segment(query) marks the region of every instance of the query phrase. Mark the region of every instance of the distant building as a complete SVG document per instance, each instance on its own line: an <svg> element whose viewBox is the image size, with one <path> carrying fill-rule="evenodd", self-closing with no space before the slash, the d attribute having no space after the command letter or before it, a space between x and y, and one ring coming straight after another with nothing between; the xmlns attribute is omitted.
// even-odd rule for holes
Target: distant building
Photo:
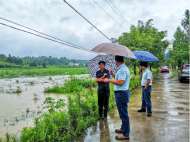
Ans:
<svg viewBox="0 0 190 142"><path fill-rule="evenodd" d="M79 66L80 63L74 63L74 66Z"/></svg>
<svg viewBox="0 0 190 142"><path fill-rule="evenodd" d="M173 40L168 40L170 43L166 49L165 48L165 53L168 53L169 50L173 50Z"/></svg>
<svg viewBox="0 0 190 142"><path fill-rule="evenodd" d="M69 62L69 65L72 66L73 66L73 62Z"/></svg>
<svg viewBox="0 0 190 142"><path fill-rule="evenodd" d="M85 66L85 63L82 65Z"/></svg>
<svg viewBox="0 0 190 142"><path fill-rule="evenodd" d="M170 43L166 49L165 50L165 55L167 59L168 57L168 53L171 49L172 52L173 48L173 40L168 40Z"/></svg>

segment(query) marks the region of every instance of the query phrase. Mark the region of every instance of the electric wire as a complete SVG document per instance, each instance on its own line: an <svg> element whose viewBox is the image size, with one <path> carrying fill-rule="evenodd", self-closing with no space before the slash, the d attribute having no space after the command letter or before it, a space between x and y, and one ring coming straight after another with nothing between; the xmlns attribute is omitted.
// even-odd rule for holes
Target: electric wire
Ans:
<svg viewBox="0 0 190 142"><path fill-rule="evenodd" d="M1 19L3 20L11 23L25 28L33 31L44 35L52 38L66 43L68 44L72 44L70 45L75 46L82 49L84 47L81 47L77 45L71 43L57 38L44 33L38 31L28 27L22 25L17 23L1 17L0 18ZM84 49L86 49L85 47Z"/></svg>
<svg viewBox="0 0 190 142"><path fill-rule="evenodd" d="M105 0L109 5L117 14L129 27L129 24L124 20L123 19L118 13L111 5L107 0Z"/></svg>
<svg viewBox="0 0 190 142"><path fill-rule="evenodd" d="M109 0L110 2L113 6L123 18L128 24L130 23L125 19L125 18L119 11L114 4L113 4L111 0Z"/></svg>
<svg viewBox="0 0 190 142"><path fill-rule="evenodd" d="M117 21L106 11L94 0L93 1L105 12L116 22L123 28L126 30L128 29L126 29Z"/></svg>
<svg viewBox="0 0 190 142"><path fill-rule="evenodd" d="M103 35L105 36L103 37L105 37L109 40L111 41L111 39L110 39L101 31L87 19L73 7L65 0L63 0L66 4L67 2L67 6L68 5L76 12L82 17L84 18L82 19L84 19L96 29Z"/></svg>
<svg viewBox="0 0 190 142"><path fill-rule="evenodd" d="M43 38L48 40L62 44L68 46L78 49L89 52L93 52L90 50L85 48L81 48L71 45L61 42L48 38L40 35L29 32L15 27L2 23L0 23L2 25L7 27L12 28L16 30L17 30L30 34Z"/></svg>

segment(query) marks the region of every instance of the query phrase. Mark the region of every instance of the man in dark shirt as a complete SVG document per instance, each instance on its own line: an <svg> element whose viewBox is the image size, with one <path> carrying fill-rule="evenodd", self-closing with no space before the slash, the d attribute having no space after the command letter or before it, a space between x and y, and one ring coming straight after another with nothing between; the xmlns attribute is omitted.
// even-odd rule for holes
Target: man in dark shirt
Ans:
<svg viewBox="0 0 190 142"><path fill-rule="evenodd" d="M99 115L102 120L106 120L107 118L107 113L109 106L109 97L110 95L109 82L104 82L104 79L109 79L110 77L109 70L105 69L105 62L103 61L101 61L97 64L99 64L99 68L100 70L96 72L96 77L95 82L98 82L98 103L99 111ZM103 109L104 106L104 117L102 118Z"/></svg>

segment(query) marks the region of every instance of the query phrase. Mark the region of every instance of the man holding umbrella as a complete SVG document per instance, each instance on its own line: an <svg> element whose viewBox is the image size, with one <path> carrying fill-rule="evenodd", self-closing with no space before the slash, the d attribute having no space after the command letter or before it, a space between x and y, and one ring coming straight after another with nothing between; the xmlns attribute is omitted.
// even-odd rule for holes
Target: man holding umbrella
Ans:
<svg viewBox="0 0 190 142"><path fill-rule="evenodd" d="M116 129L115 132L119 133L123 133L117 136L116 135L116 139L123 140L128 140L129 138L130 128L128 112L128 104L130 96L130 93L128 89L129 88L130 76L130 72L127 66L125 65L123 56L117 56L116 54L115 59L115 63L118 68L116 75L115 75L111 69L110 72L109 72L112 77L116 79L115 80L105 79L104 82L109 82L113 84L114 84L114 88L116 103L120 118L122 120L122 124L120 129Z"/></svg>
<svg viewBox="0 0 190 142"><path fill-rule="evenodd" d="M110 77L109 70L105 69L105 62L103 61L101 61L97 64L99 64L99 68L100 70L96 72L96 77L95 82L98 82L98 101L99 115L100 117L103 121L107 119L107 115L109 104L109 99L110 93L109 84L107 81L105 84L104 79L109 79ZM104 106L104 116L103 118L102 117L103 109Z"/></svg>

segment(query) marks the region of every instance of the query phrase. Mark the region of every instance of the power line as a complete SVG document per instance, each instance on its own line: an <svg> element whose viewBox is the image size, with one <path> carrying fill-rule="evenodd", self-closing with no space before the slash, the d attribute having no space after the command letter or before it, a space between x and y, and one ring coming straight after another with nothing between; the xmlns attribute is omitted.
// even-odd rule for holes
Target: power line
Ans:
<svg viewBox="0 0 190 142"><path fill-rule="evenodd" d="M45 39L59 43L65 45L78 49L85 51L92 52L91 50L85 48L81 48L74 46L61 42L55 40L45 37L44 37L40 35L29 32L15 27L2 23L0 23L1 25L11 28L21 31L27 33L40 37Z"/></svg>
<svg viewBox="0 0 190 142"><path fill-rule="evenodd" d="M105 12L116 22L123 28L126 30L128 29L126 29L118 22L106 11L95 1L93 0L101 9Z"/></svg>
<svg viewBox="0 0 190 142"><path fill-rule="evenodd" d="M75 46L82 49L82 48L84 48L79 46L65 41L57 38L44 33L38 31L30 28L17 23L6 19L1 17L0 18L1 19L3 20L11 23L25 28L33 31L44 35L52 38L66 43L68 44L72 44L70 45ZM85 47L84 49L86 49Z"/></svg>
<svg viewBox="0 0 190 142"><path fill-rule="evenodd" d="M95 28L103 35L109 40L111 41L111 39L110 39L102 32L94 25L88 20L80 13L73 7L65 0L63 0L66 4L67 2L67 6L68 5L76 12L81 16L84 18L82 19L84 19L89 23Z"/></svg>
<svg viewBox="0 0 190 142"><path fill-rule="evenodd" d="M117 14L128 26L129 24L124 20L123 19L118 13L111 5L107 0L105 0L109 5Z"/></svg>
<svg viewBox="0 0 190 142"><path fill-rule="evenodd" d="M126 20L127 23L129 24L129 23L125 18L119 11L116 7L111 1L112 0L109 0L110 2L118 12L123 18L125 20Z"/></svg>

